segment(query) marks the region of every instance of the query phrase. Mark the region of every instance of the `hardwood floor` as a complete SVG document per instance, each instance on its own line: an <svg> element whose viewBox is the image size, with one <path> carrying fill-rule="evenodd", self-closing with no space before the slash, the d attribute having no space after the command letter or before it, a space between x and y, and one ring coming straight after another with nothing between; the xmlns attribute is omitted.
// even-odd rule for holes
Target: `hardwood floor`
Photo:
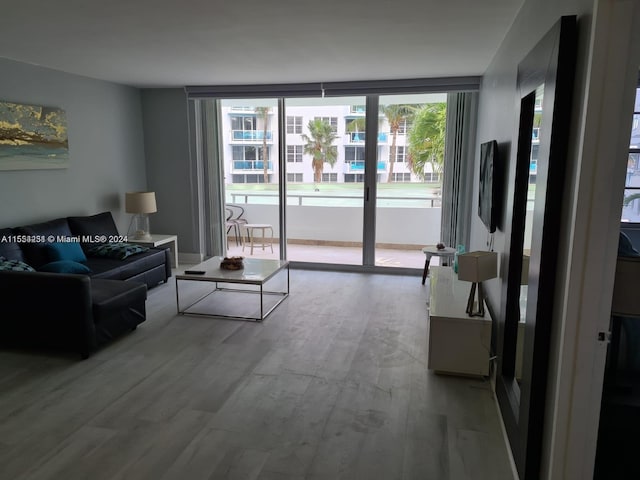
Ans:
<svg viewBox="0 0 640 480"><path fill-rule="evenodd" d="M291 294L262 324L176 315L174 282L149 291L148 320L137 329L82 362L75 356L46 353L0 351L0 479L155 479L258 479L262 480L335 479L451 479L496 480L513 478L488 381L435 375L427 369L427 287L421 286L419 277L409 277L291 270ZM202 285L192 286L194 296Z"/></svg>

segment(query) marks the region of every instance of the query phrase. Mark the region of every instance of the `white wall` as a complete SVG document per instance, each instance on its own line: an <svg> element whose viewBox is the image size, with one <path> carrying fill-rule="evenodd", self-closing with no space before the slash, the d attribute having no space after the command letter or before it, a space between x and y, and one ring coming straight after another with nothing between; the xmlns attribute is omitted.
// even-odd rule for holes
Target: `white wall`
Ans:
<svg viewBox="0 0 640 480"><path fill-rule="evenodd" d="M146 183L140 95L137 89L0 58L0 100L9 102L62 107L67 113L70 164L69 168L58 170L0 171L0 227L17 226L64 216L91 214L110 210L121 232L125 234L131 217L124 212L124 195L126 191L146 189Z"/></svg>

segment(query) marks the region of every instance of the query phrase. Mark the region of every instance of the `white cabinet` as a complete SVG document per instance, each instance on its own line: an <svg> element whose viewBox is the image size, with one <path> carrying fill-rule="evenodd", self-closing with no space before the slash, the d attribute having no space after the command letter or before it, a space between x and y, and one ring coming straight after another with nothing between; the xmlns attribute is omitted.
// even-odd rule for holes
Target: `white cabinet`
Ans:
<svg viewBox="0 0 640 480"><path fill-rule="evenodd" d="M485 308L485 317L469 317L465 310L471 286L470 282L459 281L451 267L431 267L430 274L429 342L428 359L428 368L438 372L456 374L485 376L489 375L489 366L491 335L491 317Z"/></svg>

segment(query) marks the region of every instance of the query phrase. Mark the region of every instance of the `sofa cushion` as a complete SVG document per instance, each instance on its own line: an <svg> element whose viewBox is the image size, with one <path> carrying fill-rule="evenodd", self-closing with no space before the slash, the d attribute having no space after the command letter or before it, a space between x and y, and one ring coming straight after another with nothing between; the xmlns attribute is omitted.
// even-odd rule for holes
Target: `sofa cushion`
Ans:
<svg viewBox="0 0 640 480"><path fill-rule="evenodd" d="M56 242L45 245L45 246L50 261L54 262L58 261L62 261L85 262L87 259L79 243L75 242Z"/></svg>
<svg viewBox="0 0 640 480"><path fill-rule="evenodd" d="M18 234L25 235L32 238L45 238L43 242L22 243L22 248L25 262L37 269L50 261L45 246L52 241L47 237L55 237L54 241L64 237L68 238L72 237L66 218L60 218L51 221L19 227L15 229Z"/></svg>
<svg viewBox="0 0 640 480"><path fill-rule="evenodd" d="M95 245L96 236L105 236L109 237L118 236L118 231L111 213L107 211L95 215L87 216L75 216L67 218L70 230L73 234L81 239L81 247L86 252ZM92 240L87 239L92 238Z"/></svg>
<svg viewBox="0 0 640 480"><path fill-rule="evenodd" d="M9 259L18 260L23 261L24 259L22 250L19 243L14 242L13 240L16 234L14 229L9 228L0 229L0 256Z"/></svg>
<svg viewBox="0 0 640 480"><path fill-rule="evenodd" d="M145 252L149 250L149 248L140 245L127 243L109 243L92 246L87 252L89 256L102 257L123 260L129 257L129 256Z"/></svg>
<svg viewBox="0 0 640 480"><path fill-rule="evenodd" d="M103 257L93 257L89 256L86 265L92 270L91 274L92 278L97 278L125 280L160 266L165 266L166 258L166 254L164 250L152 248L147 252L142 253L131 256L124 260L120 260Z"/></svg>
<svg viewBox="0 0 640 480"><path fill-rule="evenodd" d="M70 230L75 236L86 236L105 235L110 236L118 235L118 231L112 216L111 212L103 212L98 214L89 216L76 216L67 218Z"/></svg>
<svg viewBox="0 0 640 480"><path fill-rule="evenodd" d="M50 272L55 273L65 273L88 274L91 272L90 268L83 264L75 261L65 260L60 260L51 262L40 267L38 271Z"/></svg>
<svg viewBox="0 0 640 480"><path fill-rule="evenodd" d="M35 270L29 265L19 260L11 259L7 259L3 257L0 257L0 271L23 271L34 272Z"/></svg>

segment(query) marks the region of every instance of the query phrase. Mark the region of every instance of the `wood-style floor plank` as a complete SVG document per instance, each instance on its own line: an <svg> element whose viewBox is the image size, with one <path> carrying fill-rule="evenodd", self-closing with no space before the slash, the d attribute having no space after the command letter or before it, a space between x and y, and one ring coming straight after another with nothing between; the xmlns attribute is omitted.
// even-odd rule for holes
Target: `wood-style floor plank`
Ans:
<svg viewBox="0 0 640 480"><path fill-rule="evenodd" d="M428 321L426 305L428 287L421 286L419 277L412 277L292 270L290 296L263 322L259 323L176 315L174 281L150 290L147 305L148 320L136 330L101 349L85 362L75 356L51 352L0 351L0 479L178 480L225 479L288 480L512 479L512 475L491 388L485 380L435 375L427 369ZM197 298L207 285L183 283L185 300ZM216 306L234 309L234 297L227 297Z"/></svg>

